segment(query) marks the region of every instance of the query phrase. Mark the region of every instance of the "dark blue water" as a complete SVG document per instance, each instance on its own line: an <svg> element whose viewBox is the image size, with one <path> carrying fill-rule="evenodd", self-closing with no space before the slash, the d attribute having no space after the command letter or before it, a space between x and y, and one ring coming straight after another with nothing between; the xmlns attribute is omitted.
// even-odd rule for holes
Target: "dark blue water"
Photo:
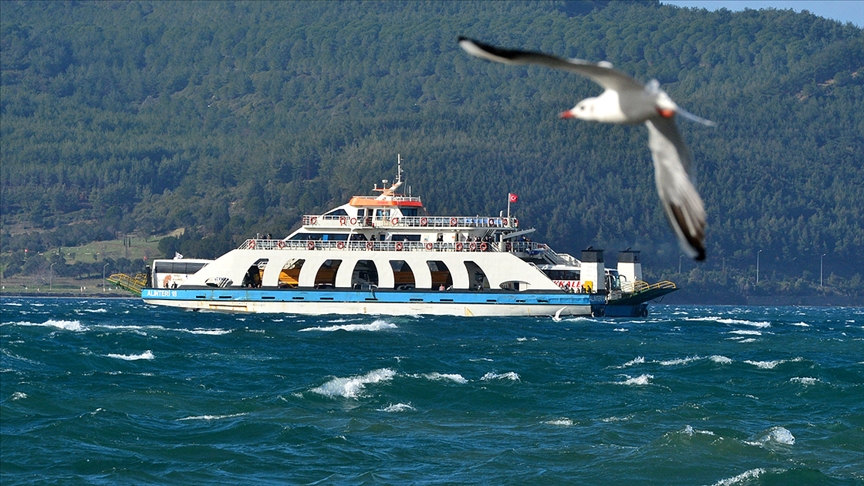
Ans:
<svg viewBox="0 0 864 486"><path fill-rule="evenodd" d="M29 484L623 484L739 485L768 484L864 484L864 308L653 307L647 320L516 318L408 318L213 314L152 307L135 300L49 300L3 299L0 353L0 460L2 485Z"/></svg>

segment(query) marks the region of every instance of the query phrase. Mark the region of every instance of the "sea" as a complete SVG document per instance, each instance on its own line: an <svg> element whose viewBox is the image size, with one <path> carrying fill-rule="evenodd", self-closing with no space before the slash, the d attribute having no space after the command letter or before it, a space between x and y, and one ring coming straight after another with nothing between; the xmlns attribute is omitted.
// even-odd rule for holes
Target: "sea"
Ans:
<svg viewBox="0 0 864 486"><path fill-rule="evenodd" d="M864 485L864 307L653 306L645 319L519 317L509 318L260 315L194 312L148 305L137 299L43 299L3 298L0 302L0 482L4 486L38 484L110 485L267 484L572 485Z"/></svg>

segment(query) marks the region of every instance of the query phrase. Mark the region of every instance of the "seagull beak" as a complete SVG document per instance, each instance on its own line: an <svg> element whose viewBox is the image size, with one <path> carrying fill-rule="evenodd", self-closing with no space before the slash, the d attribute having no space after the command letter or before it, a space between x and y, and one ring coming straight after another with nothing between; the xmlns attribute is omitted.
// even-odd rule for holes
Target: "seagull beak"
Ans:
<svg viewBox="0 0 864 486"><path fill-rule="evenodd" d="M664 118L669 119L673 118L675 114L675 110L671 109L665 109L657 107L656 110L659 115Z"/></svg>
<svg viewBox="0 0 864 486"><path fill-rule="evenodd" d="M559 118L563 119L567 119L574 118L573 112L568 110L568 111L561 112L559 115Z"/></svg>

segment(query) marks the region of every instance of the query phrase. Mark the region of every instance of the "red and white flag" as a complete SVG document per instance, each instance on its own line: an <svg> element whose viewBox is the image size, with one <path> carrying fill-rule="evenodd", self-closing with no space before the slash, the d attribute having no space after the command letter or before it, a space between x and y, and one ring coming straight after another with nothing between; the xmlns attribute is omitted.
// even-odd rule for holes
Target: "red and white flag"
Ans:
<svg viewBox="0 0 864 486"><path fill-rule="evenodd" d="M510 204L511 203L514 203L518 201L518 195L513 193L509 193L508 195Z"/></svg>

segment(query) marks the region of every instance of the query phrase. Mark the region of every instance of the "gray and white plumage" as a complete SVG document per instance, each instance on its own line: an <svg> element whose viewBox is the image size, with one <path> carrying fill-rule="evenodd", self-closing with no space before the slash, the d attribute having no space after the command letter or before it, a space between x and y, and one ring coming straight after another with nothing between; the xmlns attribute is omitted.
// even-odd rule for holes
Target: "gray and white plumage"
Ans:
<svg viewBox="0 0 864 486"><path fill-rule="evenodd" d="M649 132L649 145L654 165L656 187L669 223L676 235L683 250L697 260L705 260L705 239L706 215L703 202L694 185L691 172L691 155L675 125L674 116L678 114L694 121L708 125L713 123L693 115L679 107L660 87L656 79L644 85L626 74L614 69L609 62L594 63L577 59L566 59L537 52L503 49L460 36L459 44L468 54L491 61L515 65L535 64L570 71L587 77L606 89L600 96L582 100L573 108L562 113L560 117L619 124L645 124Z"/></svg>

